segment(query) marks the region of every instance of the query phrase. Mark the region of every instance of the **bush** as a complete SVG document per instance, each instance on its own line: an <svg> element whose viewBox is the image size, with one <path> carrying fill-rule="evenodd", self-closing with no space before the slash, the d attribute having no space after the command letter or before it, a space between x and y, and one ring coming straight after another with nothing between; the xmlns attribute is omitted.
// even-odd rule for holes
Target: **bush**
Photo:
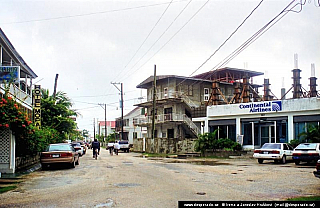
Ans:
<svg viewBox="0 0 320 208"><path fill-rule="evenodd" d="M195 147L194 146L195 151L201 151L202 155L203 154L205 150L218 150L216 149L225 150L232 150L230 151L242 150L242 146L238 143L227 138L223 138L217 139L217 135L216 137L217 131L220 129L218 129L213 132L214 133L207 133L200 135L199 136L198 140L196 140Z"/></svg>

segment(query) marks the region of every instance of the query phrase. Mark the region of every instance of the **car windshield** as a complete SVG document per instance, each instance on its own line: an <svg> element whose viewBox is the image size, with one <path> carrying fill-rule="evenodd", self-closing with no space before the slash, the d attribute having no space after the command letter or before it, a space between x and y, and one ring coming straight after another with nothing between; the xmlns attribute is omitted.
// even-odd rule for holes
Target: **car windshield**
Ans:
<svg viewBox="0 0 320 208"><path fill-rule="evenodd" d="M281 149L281 144L277 144L268 143L264 144L261 148L262 149Z"/></svg>
<svg viewBox="0 0 320 208"><path fill-rule="evenodd" d="M60 145L50 145L47 147L47 151L71 151L71 147L68 145L62 144Z"/></svg>
<svg viewBox="0 0 320 208"><path fill-rule="evenodd" d="M316 150L316 148L317 144L315 143L308 143L304 144L299 144L296 148L296 150Z"/></svg>
<svg viewBox="0 0 320 208"><path fill-rule="evenodd" d="M119 141L119 144L128 144L128 141Z"/></svg>

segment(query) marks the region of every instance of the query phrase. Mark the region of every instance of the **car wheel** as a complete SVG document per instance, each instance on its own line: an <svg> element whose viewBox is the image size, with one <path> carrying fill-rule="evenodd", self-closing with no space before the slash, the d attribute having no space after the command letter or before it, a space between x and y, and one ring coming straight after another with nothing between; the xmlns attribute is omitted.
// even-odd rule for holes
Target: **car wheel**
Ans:
<svg viewBox="0 0 320 208"><path fill-rule="evenodd" d="M295 161L295 164L298 165L300 164L300 161L296 160L298 161Z"/></svg>
<svg viewBox="0 0 320 208"><path fill-rule="evenodd" d="M79 165L80 163L80 161L78 156L78 159L76 163L74 164Z"/></svg>
<svg viewBox="0 0 320 208"><path fill-rule="evenodd" d="M284 164L286 163L286 156L284 154L281 161L283 165Z"/></svg>
<svg viewBox="0 0 320 208"><path fill-rule="evenodd" d="M258 163L261 164L263 163L263 159L258 159Z"/></svg>
<svg viewBox="0 0 320 208"><path fill-rule="evenodd" d="M75 161L75 160L70 164L71 168L75 168L75 164L76 166Z"/></svg>

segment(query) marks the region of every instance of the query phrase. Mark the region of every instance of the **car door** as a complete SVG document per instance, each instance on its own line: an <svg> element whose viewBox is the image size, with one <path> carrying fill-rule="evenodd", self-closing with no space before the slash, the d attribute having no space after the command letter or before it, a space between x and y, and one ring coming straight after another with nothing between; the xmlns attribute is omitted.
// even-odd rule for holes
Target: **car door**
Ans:
<svg viewBox="0 0 320 208"><path fill-rule="evenodd" d="M292 160L293 149L290 145L286 144L282 144L284 145L284 152L288 160Z"/></svg>

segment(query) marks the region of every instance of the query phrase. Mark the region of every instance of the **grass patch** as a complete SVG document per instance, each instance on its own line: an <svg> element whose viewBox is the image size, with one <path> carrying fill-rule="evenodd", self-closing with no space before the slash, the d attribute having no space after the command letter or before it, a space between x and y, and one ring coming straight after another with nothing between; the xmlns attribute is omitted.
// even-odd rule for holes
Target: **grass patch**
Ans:
<svg viewBox="0 0 320 208"><path fill-rule="evenodd" d="M8 186L6 187L0 187L0 194L5 192L13 190L17 188L17 186Z"/></svg>
<svg viewBox="0 0 320 208"><path fill-rule="evenodd" d="M320 201L320 196L312 196L308 197L299 197L287 199L287 201Z"/></svg>

